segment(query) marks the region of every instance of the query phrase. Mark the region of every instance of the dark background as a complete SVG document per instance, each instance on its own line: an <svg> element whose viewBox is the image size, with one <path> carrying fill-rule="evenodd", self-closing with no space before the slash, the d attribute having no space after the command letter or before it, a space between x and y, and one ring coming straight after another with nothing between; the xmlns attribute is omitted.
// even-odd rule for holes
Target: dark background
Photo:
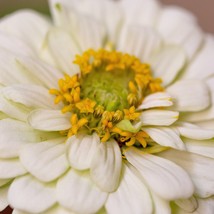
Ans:
<svg viewBox="0 0 214 214"><path fill-rule="evenodd" d="M186 8L194 13L198 18L198 20L203 29L208 32L213 33L214 33L214 0L159 0L165 4L175 4L183 7ZM49 14L48 5L47 0L0 0L0 17L1 17L18 9L25 8L32 8L46 14ZM11 210L9 207L8 209L2 212L0 212L0 214L11 214Z"/></svg>

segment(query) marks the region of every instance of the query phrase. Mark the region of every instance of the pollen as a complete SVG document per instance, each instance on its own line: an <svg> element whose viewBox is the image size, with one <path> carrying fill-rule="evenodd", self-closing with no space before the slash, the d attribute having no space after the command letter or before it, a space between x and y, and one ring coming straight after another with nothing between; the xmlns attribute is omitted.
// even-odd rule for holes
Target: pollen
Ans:
<svg viewBox="0 0 214 214"><path fill-rule="evenodd" d="M77 114L73 114L71 117L70 121L71 121L72 128L68 131L68 137L72 136L73 135L77 134L78 130L85 126L88 122L88 119L86 118L81 118L79 121Z"/></svg>
<svg viewBox="0 0 214 214"><path fill-rule="evenodd" d="M137 109L146 95L164 90L161 85L161 79L152 77L152 70L149 64L141 62L137 57L125 53L118 52L109 47L109 50L102 49L98 50L89 49L81 55L77 55L73 63L79 66L81 72L73 76L66 75L58 81L58 89L50 89L49 93L55 96L55 104L62 104L62 113L70 113L71 128L62 132L69 137L85 131L88 135L96 131L102 142L106 142L112 138L116 140L120 147L140 146L146 149L149 136L141 130L134 132L128 129L139 121L139 117L141 113ZM116 126L121 122L126 125L124 130Z"/></svg>

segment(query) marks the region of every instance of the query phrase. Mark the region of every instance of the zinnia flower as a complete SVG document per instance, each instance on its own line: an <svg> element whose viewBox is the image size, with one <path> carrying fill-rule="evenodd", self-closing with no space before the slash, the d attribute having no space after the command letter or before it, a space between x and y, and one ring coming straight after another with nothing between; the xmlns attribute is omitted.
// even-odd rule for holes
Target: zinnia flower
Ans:
<svg viewBox="0 0 214 214"><path fill-rule="evenodd" d="M50 0L53 21L35 12L27 10L17 12L2 19L0 23L0 96L0 211L9 205L14 209L13 214L39 213L46 214L66 214L70 213L87 214L100 213L119 214L182 213L197 212L209 214L213 212L214 176L214 148L213 144L214 130L214 77L214 40L213 36L202 33L194 16L183 9L175 7L164 7L154 0L123 0L119 1L97 0Z"/></svg>

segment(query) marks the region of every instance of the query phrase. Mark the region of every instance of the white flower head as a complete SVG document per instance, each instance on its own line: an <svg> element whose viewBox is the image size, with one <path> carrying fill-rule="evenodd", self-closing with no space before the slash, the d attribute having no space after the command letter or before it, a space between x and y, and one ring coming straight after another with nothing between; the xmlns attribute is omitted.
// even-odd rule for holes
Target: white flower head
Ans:
<svg viewBox="0 0 214 214"><path fill-rule="evenodd" d="M9 205L14 209L13 214L92 214L97 213L122 214L156 214L200 212L208 214L213 212L214 176L214 63L212 59L214 52L214 37L202 33L194 16L183 9L175 7L162 7L157 0L123 0L119 1L101 0L49 0L53 20L29 10L19 11L2 19L0 23L0 195L0 211Z"/></svg>

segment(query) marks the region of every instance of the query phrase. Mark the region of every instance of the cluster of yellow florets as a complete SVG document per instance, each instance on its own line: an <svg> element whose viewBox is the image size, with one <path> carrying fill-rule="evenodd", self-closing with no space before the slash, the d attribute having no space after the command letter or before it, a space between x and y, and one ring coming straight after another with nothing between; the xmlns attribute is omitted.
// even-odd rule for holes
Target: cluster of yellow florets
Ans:
<svg viewBox="0 0 214 214"><path fill-rule="evenodd" d="M58 82L59 90L57 89L51 89L50 88L49 93L56 96L55 100L55 104L57 104L61 102L63 102L64 106L62 110L62 113L70 112L72 111L75 104L79 102L80 102L80 84L78 75L75 75L72 77L65 75L65 79L60 79Z"/></svg>
<svg viewBox="0 0 214 214"><path fill-rule="evenodd" d="M115 51L109 51L102 49L97 51L90 49L81 55L77 55L74 63L80 67L81 73L83 76L95 70L101 69L109 72L117 70L127 71L127 70L134 73L134 80L129 82L130 93L127 99L128 99L130 105L137 105L139 101L139 97L143 98L143 92L146 94L152 93L163 90L161 83L161 79L153 77L151 70L150 65L141 62L137 57Z"/></svg>
<svg viewBox="0 0 214 214"><path fill-rule="evenodd" d="M66 132L68 136L77 134L80 129L84 129L90 132L96 131L100 137L102 142L105 142L113 136L121 145L132 146L137 142L144 147L146 147L146 139L148 136L145 132L141 131L135 133L122 130L117 127L118 122L125 120L131 123L138 121L141 112L136 111L136 107L141 103L144 96L162 90L161 84L161 80L153 78L149 64L141 64L140 60L133 56L114 51L107 51L102 49L97 51L91 50L86 51L81 56L77 55L74 63L79 65L81 73L72 77L66 75L64 79L60 79L58 83L60 89L51 89L50 93L56 96L55 101L56 105L61 101L63 104L62 113L71 112L71 122L72 128ZM113 111L107 111L104 106L99 103L96 99L94 100L88 98L81 94L81 89L84 83L84 79L91 73L96 72L112 72L112 74L118 72L124 72L133 73L133 79L128 80L126 88L128 92L126 97L128 105L128 108L120 109Z"/></svg>

